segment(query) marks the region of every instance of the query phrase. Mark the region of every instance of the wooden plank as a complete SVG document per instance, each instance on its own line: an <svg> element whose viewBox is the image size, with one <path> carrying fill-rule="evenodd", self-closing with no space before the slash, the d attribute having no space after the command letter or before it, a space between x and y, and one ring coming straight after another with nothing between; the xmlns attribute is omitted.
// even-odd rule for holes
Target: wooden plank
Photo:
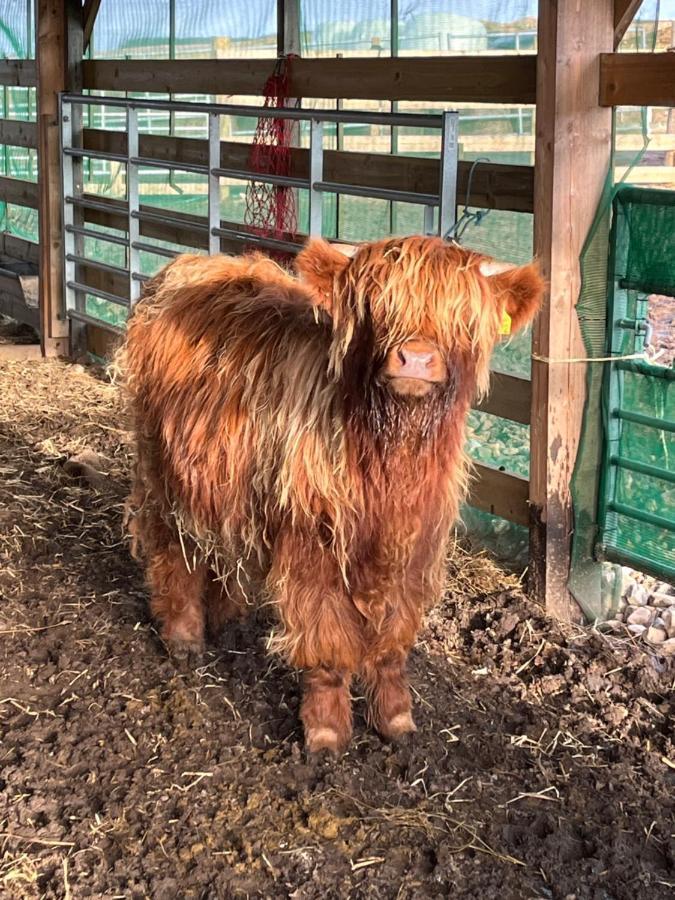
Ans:
<svg viewBox="0 0 675 900"><path fill-rule="evenodd" d="M480 401L474 404L474 409L524 424L530 424L532 394L531 383L528 379L512 376L504 373L492 372L490 390L487 396Z"/></svg>
<svg viewBox="0 0 675 900"><path fill-rule="evenodd" d="M92 35L94 26L101 2L101 0L84 0L84 4L82 12L83 32L83 51L87 51Z"/></svg>
<svg viewBox="0 0 675 900"><path fill-rule="evenodd" d="M0 119L0 144L30 148L37 148L38 138L37 127L37 123L12 119Z"/></svg>
<svg viewBox="0 0 675 900"><path fill-rule="evenodd" d="M0 85L12 86L33 87L37 86L36 60L4 59L0 61Z"/></svg>
<svg viewBox="0 0 675 900"><path fill-rule="evenodd" d="M467 56L449 57L330 58L293 60L290 71L290 95L307 98L485 102L534 104L536 95L536 59L535 55ZM266 80L273 73L275 59L182 59L178 60L84 60L83 65L83 87L92 90L217 95L261 95Z"/></svg>
<svg viewBox="0 0 675 900"><path fill-rule="evenodd" d="M529 489L528 480L514 474L505 472L490 466L482 464L474 465L477 478L471 486L467 502L472 506L521 525L528 525L529 521L528 499Z"/></svg>
<svg viewBox="0 0 675 900"><path fill-rule="evenodd" d="M39 185L34 182L25 181L20 179L4 176L0 176L0 199L5 202L34 209L37 209L39 205Z"/></svg>
<svg viewBox="0 0 675 900"><path fill-rule="evenodd" d="M614 48L618 47L627 31L634 19L639 9L642 4L643 0L614 0Z"/></svg>
<svg viewBox="0 0 675 900"><path fill-rule="evenodd" d="M585 355L575 308L580 290L579 258L597 209L609 168L611 147L611 110L598 107L596 90L599 54L612 49L614 37L614 0L581 4L574 0L540 3L535 172L535 249L549 287L545 305L533 328L530 506L531 514L531 588L550 613L562 619L578 619L581 612L567 588L574 521L570 485L575 462L585 398L585 365L564 361Z"/></svg>
<svg viewBox="0 0 675 900"><path fill-rule="evenodd" d="M58 92L68 90L76 91L82 88L80 75L82 52L82 8L80 0L37 0L38 135L39 185L40 191L39 216L41 258L40 265L40 306L42 318L41 334L45 355L67 354L69 328L65 313L63 290L63 236L61 216L61 192L60 139Z"/></svg>
<svg viewBox="0 0 675 900"><path fill-rule="evenodd" d="M326 150L324 156L324 172L326 180L369 187L390 188L423 193L437 193L439 178L439 163L437 159L372 153ZM533 212L534 172L532 166L487 163L476 166L471 184L471 203L479 207L526 212ZM140 152L142 156L171 161L202 165L208 164L208 147L206 141L186 138L140 135ZM91 150L126 154L126 137L125 133L86 128L83 133L83 146ZM221 146L221 166L245 169L249 167L250 144L222 141ZM308 178L309 173L309 150L292 148L291 173L294 177ZM460 162L458 174L458 196L462 202L466 193L472 162Z"/></svg>
<svg viewBox="0 0 675 900"><path fill-rule="evenodd" d="M107 330L88 324L86 327L86 351L98 357L109 361L123 338Z"/></svg>
<svg viewBox="0 0 675 900"><path fill-rule="evenodd" d="M37 266L40 258L40 250L39 245L35 242L24 239L5 232L0 234L0 252L13 259L23 262L27 262Z"/></svg>
<svg viewBox="0 0 675 900"><path fill-rule="evenodd" d="M0 361L30 361L42 359L42 352L40 344L22 344L17 343L13 344L0 344Z"/></svg>
<svg viewBox="0 0 675 900"><path fill-rule="evenodd" d="M609 107L614 106L672 106L675 101L675 52L661 52L659 53L601 53L600 58L600 105Z"/></svg>

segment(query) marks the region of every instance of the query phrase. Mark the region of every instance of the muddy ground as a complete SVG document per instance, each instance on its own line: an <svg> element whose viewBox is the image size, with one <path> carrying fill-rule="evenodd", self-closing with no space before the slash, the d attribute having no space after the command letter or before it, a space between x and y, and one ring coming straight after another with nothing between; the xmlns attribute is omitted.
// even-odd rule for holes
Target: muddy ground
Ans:
<svg viewBox="0 0 675 900"><path fill-rule="evenodd" d="M364 726L362 701L358 701L354 744L340 761L305 759L298 723L298 676L265 654L268 625L263 620L238 627L194 667L169 659L148 617L143 581L122 537L121 518L128 463L127 437L113 388L81 368L58 363L4 364L0 366L0 889L1 898L298 898L555 898L604 900L672 897L675 879L673 800L675 757L672 712L674 661L593 629L560 628L524 597L515 578L458 548L450 564L447 597L431 616L410 664L419 731L409 746L389 747ZM71 478L64 463L86 447L102 454L106 476L98 486Z"/></svg>

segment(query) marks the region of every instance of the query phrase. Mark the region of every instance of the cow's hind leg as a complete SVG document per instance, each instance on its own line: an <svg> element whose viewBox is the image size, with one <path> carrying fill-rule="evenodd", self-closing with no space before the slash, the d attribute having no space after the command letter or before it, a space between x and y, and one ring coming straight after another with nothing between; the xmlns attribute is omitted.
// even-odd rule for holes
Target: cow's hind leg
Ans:
<svg viewBox="0 0 675 900"><path fill-rule="evenodd" d="M412 715L412 701L406 675L406 664L407 652L401 648L394 648L384 651L377 649L367 654L360 673L366 689L369 719L382 736L391 740L397 740L416 730Z"/></svg>
<svg viewBox="0 0 675 900"><path fill-rule="evenodd" d="M150 559L147 572L151 593L150 609L161 626L161 638L174 650L201 650L203 646L205 623L204 594L206 578L206 566L198 561L191 565L187 562L180 543L169 541L160 549L156 549Z"/></svg>
<svg viewBox="0 0 675 900"><path fill-rule="evenodd" d="M336 755L345 750L350 740L352 729L352 717L350 687L351 674L345 670L319 666L306 671L304 676L301 718L303 723L307 750L311 753L327 750Z"/></svg>
<svg viewBox="0 0 675 900"><path fill-rule="evenodd" d="M366 688L369 720L385 739L396 740L416 730L412 715L412 701L406 673L407 658L420 626L422 609L421 604L408 602L404 593L398 596L388 593L389 598L388 611L377 626L372 621L368 630L367 643L360 671L361 678ZM371 605L377 606L371 597Z"/></svg>

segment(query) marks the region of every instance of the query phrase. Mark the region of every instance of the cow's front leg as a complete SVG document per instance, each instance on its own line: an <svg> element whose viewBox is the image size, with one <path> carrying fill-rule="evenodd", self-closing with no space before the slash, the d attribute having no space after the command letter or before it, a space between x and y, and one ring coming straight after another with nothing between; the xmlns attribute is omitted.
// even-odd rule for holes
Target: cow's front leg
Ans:
<svg viewBox="0 0 675 900"><path fill-rule="evenodd" d="M351 674L345 670L333 669L321 666L305 671L304 678L301 717L303 723L307 750L311 752L327 750L336 755L344 751L348 745L352 735L352 715L350 690Z"/></svg>
<svg viewBox="0 0 675 900"><path fill-rule="evenodd" d="M386 649L376 646L367 655L364 661L361 674L366 690L369 718L372 724L385 739L396 740L416 730L412 715L412 702L406 674L407 651L400 647Z"/></svg>

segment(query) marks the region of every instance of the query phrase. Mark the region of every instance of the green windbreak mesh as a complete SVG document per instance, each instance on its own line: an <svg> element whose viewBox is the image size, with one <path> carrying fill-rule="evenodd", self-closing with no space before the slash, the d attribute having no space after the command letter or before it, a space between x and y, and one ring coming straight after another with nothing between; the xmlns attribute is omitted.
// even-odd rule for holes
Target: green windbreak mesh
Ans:
<svg viewBox="0 0 675 900"><path fill-rule="evenodd" d="M609 350L620 357L647 350L657 356L655 363L623 359L606 370L603 388L606 434L600 512L600 555L671 580L675 577L675 274L675 192L629 187L619 189L615 198L610 261Z"/></svg>

